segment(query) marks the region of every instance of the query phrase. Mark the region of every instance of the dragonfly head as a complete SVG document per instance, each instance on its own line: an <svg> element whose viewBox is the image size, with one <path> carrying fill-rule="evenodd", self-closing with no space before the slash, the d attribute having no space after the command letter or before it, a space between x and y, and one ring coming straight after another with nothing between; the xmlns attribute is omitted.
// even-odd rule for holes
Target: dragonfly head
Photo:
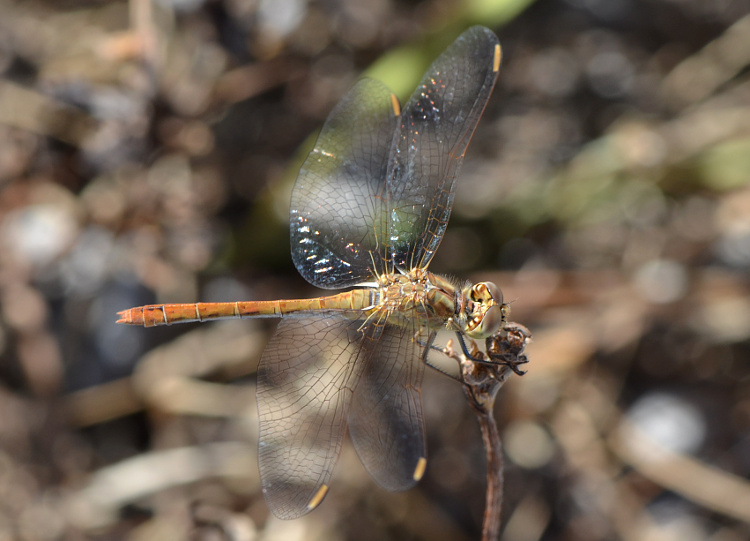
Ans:
<svg viewBox="0 0 750 541"><path fill-rule="evenodd" d="M467 320L464 332L470 339L484 339L496 333L507 320L510 309L509 305L503 302L503 296L500 288L491 282L481 282L467 288L464 293L464 297L467 301L466 308Z"/></svg>

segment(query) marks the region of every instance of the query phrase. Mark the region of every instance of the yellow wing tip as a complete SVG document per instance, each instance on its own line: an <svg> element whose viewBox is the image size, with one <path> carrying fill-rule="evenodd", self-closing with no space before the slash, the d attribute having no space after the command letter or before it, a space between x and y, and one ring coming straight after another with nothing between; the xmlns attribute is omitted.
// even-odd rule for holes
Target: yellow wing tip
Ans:
<svg viewBox="0 0 750 541"><path fill-rule="evenodd" d="M500 65L502 57L502 55L501 48L499 44L496 44L495 47L494 51L493 66L493 72L498 72L499 70Z"/></svg>
<svg viewBox="0 0 750 541"><path fill-rule="evenodd" d="M307 506L308 510L312 510L316 508L322 501L326 495L328 491L329 487L324 484L318 490L310 501Z"/></svg>
<svg viewBox="0 0 750 541"><path fill-rule="evenodd" d="M427 461L425 457L420 457L416 467L413 474L413 478L416 482L420 481L424 474L426 469Z"/></svg>
<svg viewBox="0 0 750 541"><path fill-rule="evenodd" d="M395 94L391 94L391 102L393 111L395 116L400 116L401 113L400 104Z"/></svg>

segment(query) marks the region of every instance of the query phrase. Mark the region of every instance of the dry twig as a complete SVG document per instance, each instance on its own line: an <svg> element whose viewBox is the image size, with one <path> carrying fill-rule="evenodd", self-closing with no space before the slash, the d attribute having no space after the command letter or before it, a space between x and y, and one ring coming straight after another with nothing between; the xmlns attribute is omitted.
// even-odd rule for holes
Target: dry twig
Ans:
<svg viewBox="0 0 750 541"><path fill-rule="evenodd" d="M531 338L531 332L522 325L515 323L508 323L505 328L486 340L486 353L481 352L472 339L468 350L460 335L462 351L456 352L451 341L441 350L444 354L458 362L463 389L469 403L476 412L482 434L487 460L487 484L482 535L482 541L497 540L500 530L500 521L503 497L503 468L502 445L496 421L493 414L495 399L500 388L513 372L519 375L525 374L517 367L529 361L523 351Z"/></svg>

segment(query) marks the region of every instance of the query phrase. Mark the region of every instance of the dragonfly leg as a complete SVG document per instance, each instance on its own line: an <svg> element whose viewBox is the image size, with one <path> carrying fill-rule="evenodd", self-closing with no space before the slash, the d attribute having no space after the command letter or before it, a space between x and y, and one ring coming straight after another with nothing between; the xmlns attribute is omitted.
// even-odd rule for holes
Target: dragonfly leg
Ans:
<svg viewBox="0 0 750 541"><path fill-rule="evenodd" d="M425 341L415 336L415 342L423 348L421 359L423 363L436 371L457 381L462 382L461 378L432 363L428 358L429 351L434 351L450 357L454 357L450 353L450 347L443 347L435 345L434 343L437 333L433 331L429 335L426 341Z"/></svg>
<svg viewBox="0 0 750 541"><path fill-rule="evenodd" d="M491 362L508 366L514 373L521 376L527 373L527 371L519 369L518 366L522 364L526 364L529 362L528 358L524 355L518 356L510 360L500 355L490 355Z"/></svg>
<svg viewBox="0 0 750 541"><path fill-rule="evenodd" d="M459 332L456 332L457 339L461 347L463 353L466 359L476 362L487 364L493 364L483 358L483 354L476 349L476 344L472 342L474 352L470 352L466 344L463 334Z"/></svg>

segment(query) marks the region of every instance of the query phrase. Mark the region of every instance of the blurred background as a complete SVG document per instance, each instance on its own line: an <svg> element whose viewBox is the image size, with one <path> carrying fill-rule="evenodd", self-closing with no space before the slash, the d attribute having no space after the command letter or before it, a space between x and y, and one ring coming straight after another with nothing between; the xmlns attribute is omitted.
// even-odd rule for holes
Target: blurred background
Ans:
<svg viewBox="0 0 750 541"><path fill-rule="evenodd" d="M430 62L466 27L481 23L497 32L505 52L498 84L467 153L450 226L430 270L470 279L496 281L512 304L512 318L534 332L527 375L510 379L501 392L496 411L506 451L505 540L745 540L750 538L750 6L748 0L28 0L0 0L0 540L356 539L479 539L483 509L485 462L478 426L457 382L428 372L423 390L430 455L426 476L414 490L394 495L377 488L346 444L325 503L303 519L284 522L269 515L258 485L254 373L273 323L244 321L147 329L115 325L117 311L146 303L290 298L318 294L295 272L289 253L287 205L297 170L332 106L362 73L380 78L406 100Z"/></svg>

